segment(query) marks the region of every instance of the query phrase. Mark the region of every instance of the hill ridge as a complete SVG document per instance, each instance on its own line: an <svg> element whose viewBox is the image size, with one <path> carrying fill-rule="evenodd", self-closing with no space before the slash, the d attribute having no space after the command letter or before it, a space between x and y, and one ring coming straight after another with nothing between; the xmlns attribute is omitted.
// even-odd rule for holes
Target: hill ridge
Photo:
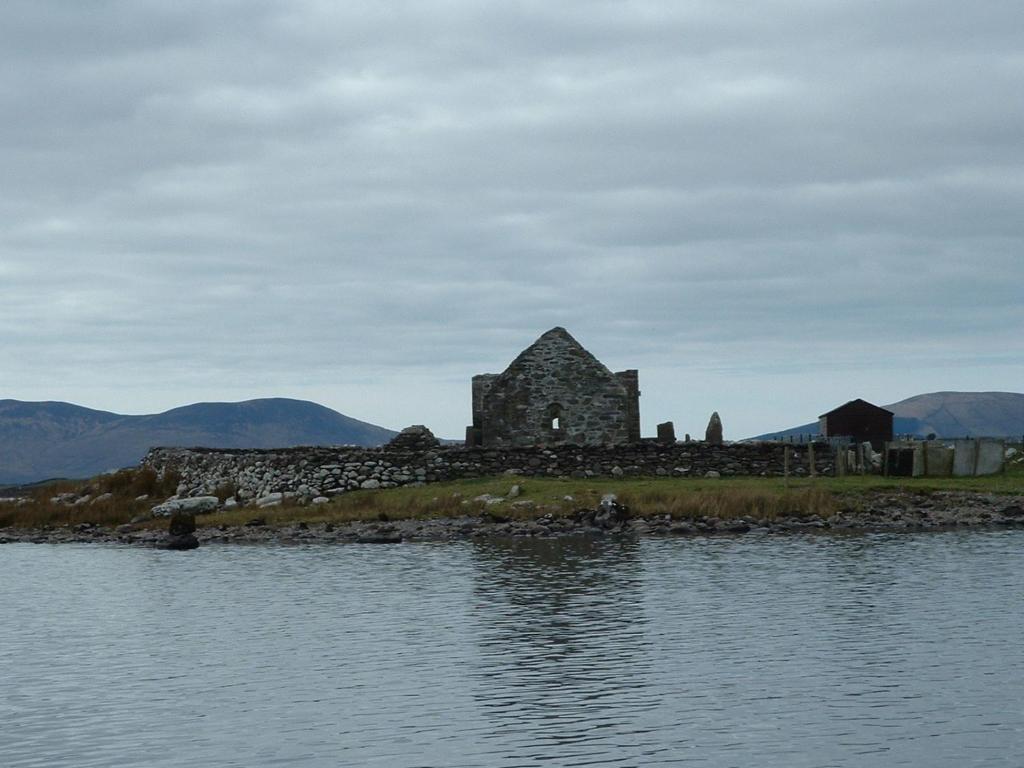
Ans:
<svg viewBox="0 0 1024 768"><path fill-rule="evenodd" d="M271 448L304 445L379 445L391 439L397 432L343 414L313 402L289 398L262 398L232 402L203 402L180 406L156 414L124 415L60 401L40 401L0 400L0 485L16 485L53 477L86 477L138 463L150 447L198 446L216 448Z"/></svg>
<svg viewBox="0 0 1024 768"><path fill-rule="evenodd" d="M939 437L1006 437L1020 439L1024 434L1024 393L993 391L965 391L945 390L915 395L882 407L894 412L894 432L898 435L911 435L923 437L933 433ZM766 433L749 439L769 439L802 435L815 435L820 432L817 421L778 431Z"/></svg>

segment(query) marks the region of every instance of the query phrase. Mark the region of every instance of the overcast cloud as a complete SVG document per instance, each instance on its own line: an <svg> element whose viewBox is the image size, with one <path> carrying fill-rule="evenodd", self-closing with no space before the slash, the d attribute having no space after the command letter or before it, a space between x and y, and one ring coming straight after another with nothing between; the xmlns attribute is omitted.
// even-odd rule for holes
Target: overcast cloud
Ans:
<svg viewBox="0 0 1024 768"><path fill-rule="evenodd" d="M358 418L395 428L418 422L456 438L469 420L469 377L497 371L550 326L563 325L612 369L640 368L644 432L671 418L679 431L702 432L712 408L721 411L728 438L800 424L855 396L885 404L921 392L949 389L1021 391L1024 374L1024 3L1014 0L968 4L946 0L821 0L589 2L400 2L131 0L81 3L7 0L0 9L0 331L0 398L59 399L121 412L153 412L194 401L286 396L312 399Z"/></svg>

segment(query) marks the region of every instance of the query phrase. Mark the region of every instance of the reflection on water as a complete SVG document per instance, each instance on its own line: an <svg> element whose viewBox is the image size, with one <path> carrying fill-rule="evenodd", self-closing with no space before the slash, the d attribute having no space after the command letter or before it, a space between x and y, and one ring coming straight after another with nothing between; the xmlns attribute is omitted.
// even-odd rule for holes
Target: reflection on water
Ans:
<svg viewBox="0 0 1024 768"><path fill-rule="evenodd" d="M521 754L571 755L578 762L588 755L598 762L619 750L619 742L636 731L636 719L659 702L642 681L649 673L650 655L645 638L646 625L640 545L636 540L579 538L562 541L513 539L475 543L475 599L490 608L481 616L475 633L480 657L473 673L478 704L491 726L484 739L497 745L496 753L512 748Z"/></svg>
<svg viewBox="0 0 1024 768"><path fill-rule="evenodd" d="M1024 532L758 538L493 540L448 544L279 548L208 547L186 554L111 547L5 545L0 553L0 766L532 766L536 765L1019 766L1024 749L1024 667L1018 647L1024 623Z"/></svg>

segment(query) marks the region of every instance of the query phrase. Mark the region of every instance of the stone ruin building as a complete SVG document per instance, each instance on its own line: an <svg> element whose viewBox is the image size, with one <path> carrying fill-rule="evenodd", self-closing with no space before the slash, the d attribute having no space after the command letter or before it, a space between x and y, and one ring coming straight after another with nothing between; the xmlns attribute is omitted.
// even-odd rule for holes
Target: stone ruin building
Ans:
<svg viewBox="0 0 1024 768"><path fill-rule="evenodd" d="M587 445L616 445L640 442L638 371L630 370L613 373L577 342L564 328L556 327L545 333L517 357L502 374L479 374L472 379L472 425L466 430L466 445L503 448L566 444Z"/></svg>

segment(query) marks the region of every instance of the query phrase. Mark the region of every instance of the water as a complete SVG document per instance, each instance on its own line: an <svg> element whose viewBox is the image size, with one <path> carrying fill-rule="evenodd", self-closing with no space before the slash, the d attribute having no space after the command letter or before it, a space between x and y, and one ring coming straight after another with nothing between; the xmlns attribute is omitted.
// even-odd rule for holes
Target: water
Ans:
<svg viewBox="0 0 1024 768"><path fill-rule="evenodd" d="M523 541L316 547L207 547L187 554L89 545L4 545L0 554L0 766L33 766L496 766L1020 766L1024 757L1024 662L1019 650L1024 623L1024 531L827 537Z"/></svg>

